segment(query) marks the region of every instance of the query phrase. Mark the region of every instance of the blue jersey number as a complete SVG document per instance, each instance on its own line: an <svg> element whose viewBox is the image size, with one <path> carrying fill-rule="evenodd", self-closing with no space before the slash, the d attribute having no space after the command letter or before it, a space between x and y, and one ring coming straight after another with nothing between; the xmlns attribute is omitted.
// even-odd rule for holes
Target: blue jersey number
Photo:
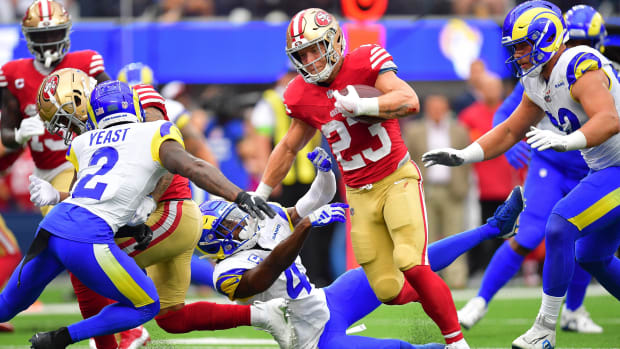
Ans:
<svg viewBox="0 0 620 349"><path fill-rule="evenodd" d="M291 299L296 299L304 288L309 294L312 288L305 274L302 274L298 269L294 263L289 268L285 270L285 274L287 282L287 293ZM300 282L294 285L295 279L296 279Z"/></svg>
<svg viewBox="0 0 620 349"><path fill-rule="evenodd" d="M88 166L96 166L102 158L105 161L99 170L95 173L86 175L77 183L73 192L72 197L77 198L81 197L90 198L98 200L100 199L107 185L107 183L97 182L93 188L86 188L86 186L91 179L96 176L103 175L110 171L117 162L119 157L117 150L112 147L104 147L96 150L89 162Z"/></svg>
<svg viewBox="0 0 620 349"><path fill-rule="evenodd" d="M573 112L568 109L564 108L560 108L558 111L558 118L553 117L549 112L545 111L545 112L554 126L560 130L569 134L579 129L581 125L577 116Z"/></svg>

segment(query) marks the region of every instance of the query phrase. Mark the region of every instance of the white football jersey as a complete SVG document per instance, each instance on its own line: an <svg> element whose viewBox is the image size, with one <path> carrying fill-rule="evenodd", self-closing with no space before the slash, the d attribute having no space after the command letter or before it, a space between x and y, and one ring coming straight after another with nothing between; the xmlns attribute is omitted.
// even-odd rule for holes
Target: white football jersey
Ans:
<svg viewBox="0 0 620 349"><path fill-rule="evenodd" d="M273 218L267 218L259 223L259 230L260 236L256 248L238 252L219 262L215 267L213 275L213 280L217 290L231 299L243 304L249 304L256 300L265 301L280 297L289 300L289 308L291 312L291 321L297 337L297 348L315 348L326 323L330 317L325 295L323 290L317 288L311 283L306 274L306 269L298 256L293 264L281 274L275 282L267 290L248 299L235 299L234 294L236 287L244 272L255 267L268 256L276 245L291 234L293 229L290 219L283 208L279 206L272 205L278 214Z"/></svg>
<svg viewBox="0 0 620 349"><path fill-rule="evenodd" d="M553 125L565 134L569 134L577 130L589 120L581 104L572 98L571 89L575 82L587 71L601 69L606 73L610 82L610 90L615 101L616 109L620 115L620 83L610 61L598 51L587 46L578 46L565 50L556 63L547 82L540 76L526 76L521 79L526 93L530 100L543 109ZM588 166L594 170L599 170L607 167L620 165L620 134L616 134L603 143L594 147L582 149L581 152Z"/></svg>
<svg viewBox="0 0 620 349"><path fill-rule="evenodd" d="M70 195L64 202L71 203L82 207L105 220L114 232L129 221L144 197L152 192L159 179L166 173L166 169L160 164L159 147L165 140L172 139L184 145L179 131L171 122L162 120L146 123L128 123L88 132L73 139L66 157L74 166L77 172L77 178Z"/></svg>

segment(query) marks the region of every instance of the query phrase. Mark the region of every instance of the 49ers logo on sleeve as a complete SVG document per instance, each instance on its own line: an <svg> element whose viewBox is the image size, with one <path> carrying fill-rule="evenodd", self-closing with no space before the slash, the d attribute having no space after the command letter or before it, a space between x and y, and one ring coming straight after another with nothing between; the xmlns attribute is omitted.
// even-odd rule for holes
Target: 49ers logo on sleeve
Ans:
<svg viewBox="0 0 620 349"><path fill-rule="evenodd" d="M52 75L46 82L43 88L42 95L45 100L50 100L52 96L56 93L56 90L58 85L59 79L58 75Z"/></svg>
<svg viewBox="0 0 620 349"><path fill-rule="evenodd" d="M314 19L316 24L321 27L330 25L332 21L332 16L327 13L323 11L320 11L315 14L315 18Z"/></svg>

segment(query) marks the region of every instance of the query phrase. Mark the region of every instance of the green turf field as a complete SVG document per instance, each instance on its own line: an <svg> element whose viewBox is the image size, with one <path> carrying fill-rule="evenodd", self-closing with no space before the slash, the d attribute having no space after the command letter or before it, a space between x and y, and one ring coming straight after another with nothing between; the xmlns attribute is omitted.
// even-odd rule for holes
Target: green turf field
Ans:
<svg viewBox="0 0 620 349"><path fill-rule="evenodd" d="M530 327L540 305L539 290L515 288L501 291L497 298L493 301L486 317L470 331L465 331L465 335L472 348L510 348L510 342ZM398 338L415 343L442 342L439 330L423 312L418 303L405 306L383 306L357 324L363 323L368 328L359 335ZM210 332L197 332L181 335L168 334L159 329L153 320L145 325L150 332L153 341L148 348L263 348L276 346L267 333L247 328ZM37 331L51 330L78 320L80 316L75 313L77 307L71 303L59 304L68 291L51 286L41 297L49 312L18 315L12 322L16 328L16 332L12 334L0 334L0 349L17 348L27 348L27 340ZM620 302L599 289L595 292L588 292L586 306L595 321L604 327L605 333L601 335L588 335L558 332L557 348L620 348ZM470 291L458 291L454 293L457 307L463 306L466 300L474 293ZM88 348L88 343L84 341L70 346L70 348Z"/></svg>

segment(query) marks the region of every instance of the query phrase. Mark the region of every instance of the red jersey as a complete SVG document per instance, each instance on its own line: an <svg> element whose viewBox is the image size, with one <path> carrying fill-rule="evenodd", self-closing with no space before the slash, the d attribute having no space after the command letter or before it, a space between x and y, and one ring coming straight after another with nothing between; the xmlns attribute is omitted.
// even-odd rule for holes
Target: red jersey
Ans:
<svg viewBox="0 0 620 349"><path fill-rule="evenodd" d="M155 107L161 110L166 120L170 121L168 116L164 98L150 85L143 84L139 84L132 87L137 91L143 108ZM192 195L188 179L179 175L174 175L172 180L166 191L162 195L158 201L168 200L191 199Z"/></svg>
<svg viewBox="0 0 620 349"><path fill-rule="evenodd" d="M15 60L7 63L0 69L0 87L7 88L18 101L22 119L38 115L36 104L36 98L40 84L46 76L36 69L33 58ZM66 162L65 155L67 148L61 136L52 134L45 130L43 135L32 137L28 142L34 163L37 168L45 170L53 169ZM79 69L93 77L104 71L104 63L102 57L94 50L84 50L67 53L62 60L53 70L54 71L64 68L74 68Z"/></svg>
<svg viewBox="0 0 620 349"><path fill-rule="evenodd" d="M396 170L400 161L406 157L408 151L402 138L398 120L392 119L377 124L367 124L343 116L334 106L333 91L342 89L349 85L360 84L374 86L378 76L383 71L396 69L391 56L386 50L377 45L364 45L346 55L335 80L328 86L322 86L306 83L301 76L297 76L287 87L284 96L284 102L289 116L299 119L321 131L327 140L337 161L345 183L351 187L360 187L380 180Z"/></svg>

